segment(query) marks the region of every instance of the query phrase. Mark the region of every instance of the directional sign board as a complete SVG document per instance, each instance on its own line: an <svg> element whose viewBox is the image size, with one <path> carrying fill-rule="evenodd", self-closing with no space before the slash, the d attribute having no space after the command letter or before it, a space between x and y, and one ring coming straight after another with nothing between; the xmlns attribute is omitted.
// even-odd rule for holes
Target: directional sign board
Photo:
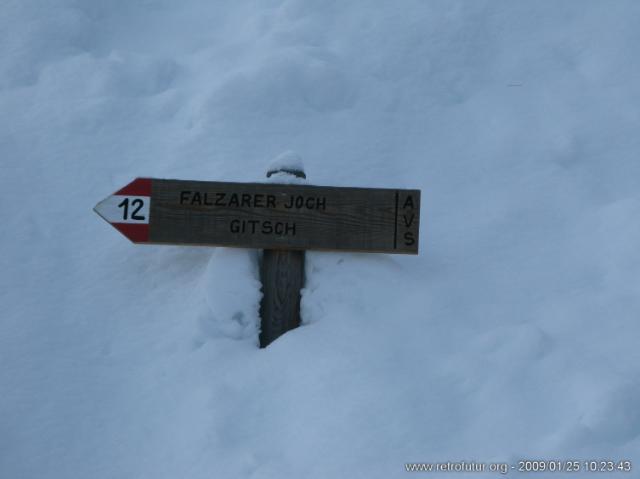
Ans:
<svg viewBox="0 0 640 479"><path fill-rule="evenodd" d="M268 249L307 250L326 250L418 254L420 206L420 190L333 187L291 184L212 182L138 178L98 204L94 210L134 243L227 246Z"/></svg>

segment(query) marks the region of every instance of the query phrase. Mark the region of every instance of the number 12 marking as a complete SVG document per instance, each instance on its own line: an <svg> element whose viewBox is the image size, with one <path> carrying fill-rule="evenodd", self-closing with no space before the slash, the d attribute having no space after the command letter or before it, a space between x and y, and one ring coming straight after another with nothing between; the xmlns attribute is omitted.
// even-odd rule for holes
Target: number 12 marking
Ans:
<svg viewBox="0 0 640 479"><path fill-rule="evenodd" d="M144 205L144 201L140 198L136 198L131 201L132 213L130 218L131 220L142 221L146 219L144 215L138 215L138 212L142 209ZM118 203L118 208L123 208L123 220L128 220L129 204L129 198L125 198L119 205Z"/></svg>

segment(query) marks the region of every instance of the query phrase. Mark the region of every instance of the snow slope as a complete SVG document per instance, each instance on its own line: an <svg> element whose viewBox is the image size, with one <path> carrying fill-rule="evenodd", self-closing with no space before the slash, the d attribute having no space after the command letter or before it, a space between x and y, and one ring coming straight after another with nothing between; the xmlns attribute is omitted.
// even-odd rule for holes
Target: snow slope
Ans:
<svg viewBox="0 0 640 479"><path fill-rule="evenodd" d="M5 0L0 18L0 321L0 478L404 478L406 462L513 462L521 458L630 459L640 469L640 220L640 30L638 1L405 1L401 2L136 0ZM301 154L311 184L418 188L422 189L421 254L417 257L309 252L303 303L304 325L263 350L257 349L257 254L246 250L133 246L90 211L95 203L137 176L236 181L261 181L271 160L287 149Z"/></svg>

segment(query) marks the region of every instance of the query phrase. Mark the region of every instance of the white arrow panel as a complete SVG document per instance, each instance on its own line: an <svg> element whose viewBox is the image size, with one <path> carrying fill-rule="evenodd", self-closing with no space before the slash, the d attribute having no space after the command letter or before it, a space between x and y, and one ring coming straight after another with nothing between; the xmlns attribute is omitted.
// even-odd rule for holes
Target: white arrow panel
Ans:
<svg viewBox="0 0 640 479"><path fill-rule="evenodd" d="M94 210L109 223L149 224L150 197L146 196L136 196L114 195L109 197L97 204Z"/></svg>

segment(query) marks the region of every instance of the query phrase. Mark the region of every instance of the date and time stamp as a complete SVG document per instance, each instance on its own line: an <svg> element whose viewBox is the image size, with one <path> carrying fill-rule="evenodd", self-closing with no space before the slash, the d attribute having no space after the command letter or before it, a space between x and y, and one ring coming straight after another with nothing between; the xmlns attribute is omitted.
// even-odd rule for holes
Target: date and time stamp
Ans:
<svg viewBox="0 0 640 479"><path fill-rule="evenodd" d="M593 459L591 460L524 460L518 461L518 466L513 469L522 472L595 472L632 472L632 462L629 460L599 460Z"/></svg>
<svg viewBox="0 0 640 479"><path fill-rule="evenodd" d="M405 463L405 472L459 472L470 473L474 472L487 473L493 472L503 475L513 473L621 473L620 477L631 477L623 473L631 473L633 469L632 461L623 459L614 460L606 459L568 460L552 459L522 459L514 463L500 462L453 461L425 463Z"/></svg>

